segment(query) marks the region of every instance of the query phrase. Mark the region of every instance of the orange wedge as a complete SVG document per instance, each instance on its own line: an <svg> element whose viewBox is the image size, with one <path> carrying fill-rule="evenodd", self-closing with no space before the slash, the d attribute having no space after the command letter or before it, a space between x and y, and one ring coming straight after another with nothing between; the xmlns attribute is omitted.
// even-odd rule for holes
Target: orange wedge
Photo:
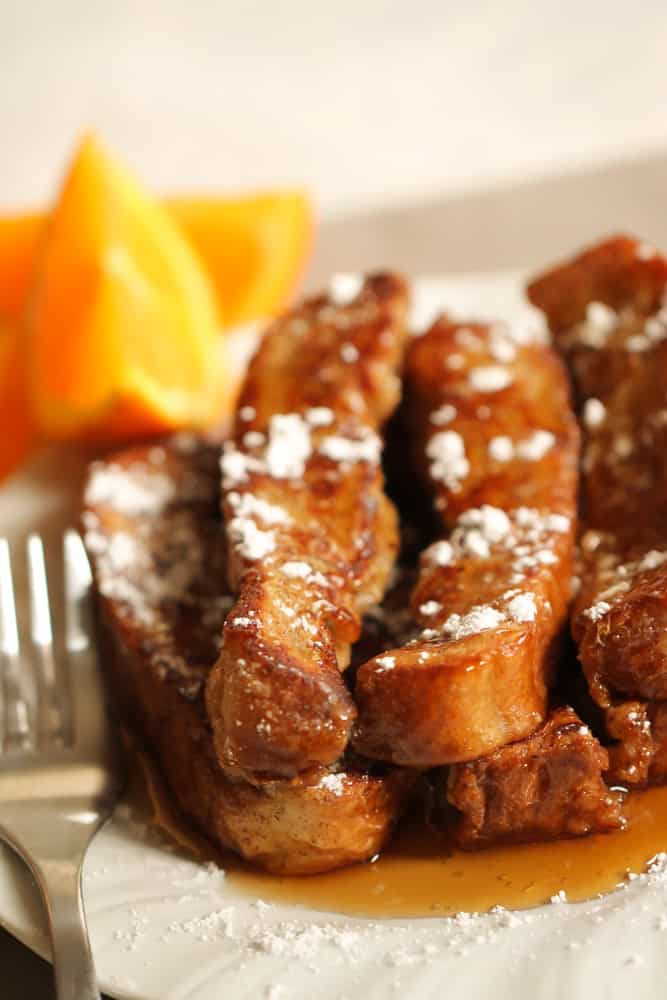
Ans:
<svg viewBox="0 0 667 1000"><path fill-rule="evenodd" d="M283 191L230 199L179 198L168 201L168 206L202 260L216 293L221 321L230 326L274 315L282 309L294 291L302 275L311 245L314 226L309 198L301 191Z"/></svg>
<svg viewBox="0 0 667 1000"><path fill-rule="evenodd" d="M108 441L186 426L202 426L214 420L220 407L225 365L220 363L215 297L195 255L171 216L155 202L92 136L84 139L72 164L54 210L45 227L38 253L27 315L29 341L31 398L39 427L50 437Z"/></svg>
<svg viewBox="0 0 667 1000"><path fill-rule="evenodd" d="M25 365L23 337L18 327L0 324L0 426L3 430L0 439L0 479L6 478L28 455L37 439L29 402L25 374Z"/></svg>
<svg viewBox="0 0 667 1000"><path fill-rule="evenodd" d="M36 250L44 222L44 217L36 214L0 218L0 320L12 323L19 322L23 313L29 286L32 276Z"/></svg>
<svg viewBox="0 0 667 1000"><path fill-rule="evenodd" d="M312 210L307 195L298 191L275 191L259 195L225 199L176 198L164 202L199 256L215 292L220 325L229 326L275 315L285 306L300 280L312 241L314 227ZM45 216L31 214L0 218L0 316L13 320L22 316Z"/></svg>

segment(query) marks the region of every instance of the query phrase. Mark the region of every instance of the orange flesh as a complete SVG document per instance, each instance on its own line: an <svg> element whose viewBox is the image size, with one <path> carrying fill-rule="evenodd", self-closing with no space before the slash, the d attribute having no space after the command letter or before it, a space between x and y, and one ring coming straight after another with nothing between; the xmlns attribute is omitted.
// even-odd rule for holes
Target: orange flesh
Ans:
<svg viewBox="0 0 667 1000"><path fill-rule="evenodd" d="M146 410L136 434L153 428L205 423L214 416L212 363L217 343L214 297L196 258L173 221L92 139L86 139L77 154L44 235L28 317L30 339L32 399L40 426L53 437L73 437L103 422L106 430L115 423L114 410L127 411L129 399L137 415Z"/></svg>
<svg viewBox="0 0 667 1000"><path fill-rule="evenodd" d="M0 480L12 473L19 464L28 456L36 440L36 433L28 400L23 353L22 333L15 327L4 327L0 324Z"/></svg>
<svg viewBox="0 0 667 1000"><path fill-rule="evenodd" d="M261 195L236 198L173 198L163 202L200 258L214 289L220 322L226 327L276 314L286 304L298 283L312 242L314 224L310 202L303 192L277 191ZM24 314L46 220L44 215L34 213L0 218L0 317L18 321Z"/></svg>

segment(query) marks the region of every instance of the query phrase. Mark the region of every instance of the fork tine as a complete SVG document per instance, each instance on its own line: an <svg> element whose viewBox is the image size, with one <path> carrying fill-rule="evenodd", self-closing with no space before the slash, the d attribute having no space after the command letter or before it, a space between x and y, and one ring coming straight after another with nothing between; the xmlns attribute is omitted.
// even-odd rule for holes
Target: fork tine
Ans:
<svg viewBox="0 0 667 1000"><path fill-rule="evenodd" d="M59 690L59 681L54 657L53 636L43 543L39 536L31 534L28 539L27 548L30 601L30 628L34 654L37 664L37 695L38 699L37 722L37 738L40 746L63 742L63 723Z"/></svg>
<svg viewBox="0 0 667 1000"><path fill-rule="evenodd" d="M27 545L31 603L30 610L31 632L33 642L41 646L51 646L53 641L46 574L42 541L38 536L30 534Z"/></svg>
<svg viewBox="0 0 667 1000"><path fill-rule="evenodd" d="M4 709L0 732L6 750L24 749L31 745L29 709L24 696L20 667L20 650L9 545L4 537L0 542L0 650L3 662L3 681Z"/></svg>
<svg viewBox="0 0 667 1000"><path fill-rule="evenodd" d="M64 540L65 586L65 642L67 650L75 652L90 647L92 626L90 602L90 589L92 585L92 576L88 559L81 537L76 531L70 529L65 533Z"/></svg>
<svg viewBox="0 0 667 1000"><path fill-rule="evenodd" d="M65 598L65 644L70 664L70 679L75 718L75 743L80 746L83 742L98 746L107 726L104 687L93 642L92 577L89 561L80 535L75 530L67 530L63 542Z"/></svg>
<svg viewBox="0 0 667 1000"><path fill-rule="evenodd" d="M2 538L0 542L0 649L5 656L17 656L19 652L18 630L15 607L9 547L6 539Z"/></svg>

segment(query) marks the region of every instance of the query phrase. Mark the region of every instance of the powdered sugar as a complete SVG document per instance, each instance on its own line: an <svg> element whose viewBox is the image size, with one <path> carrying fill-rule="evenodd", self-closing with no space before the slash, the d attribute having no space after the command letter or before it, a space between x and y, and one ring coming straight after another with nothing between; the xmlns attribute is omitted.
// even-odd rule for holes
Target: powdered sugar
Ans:
<svg viewBox="0 0 667 1000"><path fill-rule="evenodd" d="M657 568L667 561L667 552L655 550L650 550L642 557L637 566L639 573Z"/></svg>
<svg viewBox="0 0 667 1000"><path fill-rule="evenodd" d="M529 461L540 461L551 450L554 445L556 440L555 436L552 432L545 430L536 430L524 440L519 442L516 447L516 453L518 458Z"/></svg>
<svg viewBox="0 0 667 1000"><path fill-rule="evenodd" d="M262 432L256 431L248 431L243 435L242 442L245 447L251 449L262 447L265 443L265 436Z"/></svg>
<svg viewBox="0 0 667 1000"><path fill-rule="evenodd" d="M667 310L663 307L657 314L646 319L643 326L642 332L628 337L625 343L626 349L631 352L640 353L649 350L667 337Z"/></svg>
<svg viewBox="0 0 667 1000"><path fill-rule="evenodd" d="M631 456L634 450L634 443L632 437L626 433L619 433L614 438L612 443L613 457L623 460Z"/></svg>
<svg viewBox="0 0 667 1000"><path fill-rule="evenodd" d="M336 796L342 796L345 788L344 777L341 773L331 773L323 776L320 780L319 785Z"/></svg>
<svg viewBox="0 0 667 1000"><path fill-rule="evenodd" d="M542 514L535 509L522 506L516 509L514 513L517 524L522 528L531 529L536 532L547 532L566 533L570 530L571 524L570 519L566 516L561 514L553 513Z"/></svg>
<svg viewBox="0 0 667 1000"><path fill-rule="evenodd" d="M322 407L313 407L307 410L305 414L305 418L311 427L317 427L328 426L332 424L334 419L334 412L328 407L320 406Z"/></svg>
<svg viewBox="0 0 667 1000"><path fill-rule="evenodd" d="M269 423L268 445L265 452L264 461L269 475L278 479L303 478L306 463L312 452L310 429L307 423L300 414L274 414Z"/></svg>
<svg viewBox="0 0 667 1000"><path fill-rule="evenodd" d="M451 564L453 557L453 548L450 542L445 540L441 540L434 543L425 550L422 557L425 562L437 566L445 566Z"/></svg>
<svg viewBox="0 0 667 1000"><path fill-rule="evenodd" d="M228 535L237 552L245 559L249 561L256 561L264 558L275 550L276 546L275 532L260 530L252 519L240 517L234 517L229 522L227 526Z"/></svg>
<svg viewBox="0 0 667 1000"><path fill-rule="evenodd" d="M605 616L605 614L611 610L611 605L605 601L599 601L584 611L583 616L593 622L596 622Z"/></svg>
<svg viewBox="0 0 667 1000"><path fill-rule="evenodd" d="M346 363L352 364L359 360L359 350L353 343L343 343L340 348L340 358Z"/></svg>
<svg viewBox="0 0 667 1000"><path fill-rule="evenodd" d="M483 505L479 508L472 508L462 513L456 523L449 540L452 551L446 553L450 561L457 554L488 558L494 545L500 545L506 549L513 549L519 559L531 558L535 563L550 564L556 559L550 549L549 534L568 532L570 525L569 519L561 514L543 513L531 508L521 507L509 513L490 505Z"/></svg>
<svg viewBox="0 0 667 1000"><path fill-rule="evenodd" d="M450 430L438 432L431 437L427 445L426 452L427 457L431 460L430 473L434 480L443 482L446 487L453 491L460 489L460 482L469 475L470 467L465 451L465 445L462 437L458 432Z"/></svg>
<svg viewBox="0 0 667 1000"><path fill-rule="evenodd" d="M287 525L291 523L291 518L285 510L278 506L270 503L249 493L240 494L233 491L228 493L226 499L233 511L235 517L244 519L255 518L266 524L276 524Z"/></svg>
<svg viewBox="0 0 667 1000"><path fill-rule="evenodd" d="M575 328L574 333L577 340L584 346L596 349L604 347L610 335L618 327L618 317L615 311L603 303L599 302L592 302L587 305L585 320Z"/></svg>
<svg viewBox="0 0 667 1000"><path fill-rule="evenodd" d="M514 444L511 438L505 435L499 435L494 437L489 441L488 452L491 459L498 462L508 462L512 460L514 456Z"/></svg>
<svg viewBox="0 0 667 1000"><path fill-rule="evenodd" d="M629 336L625 342L625 349L631 353L640 353L649 350L652 345L650 340L645 336L640 334Z"/></svg>
<svg viewBox="0 0 667 1000"><path fill-rule="evenodd" d="M292 414L275 414L269 422L268 439L263 454L251 455L241 451L231 441L225 444L221 459L223 486L227 489L232 489L247 481L252 473L265 474L277 479L303 478L306 463L312 452L310 426L300 414ZM246 447L260 448L265 442L265 437L258 432L254 431L244 434L243 441Z"/></svg>
<svg viewBox="0 0 667 1000"><path fill-rule="evenodd" d="M496 361L503 364L507 364L513 362L516 358L517 350L515 345L508 335L509 329L505 324L495 324L490 328L488 342L489 352Z"/></svg>
<svg viewBox="0 0 667 1000"><path fill-rule="evenodd" d="M613 607L615 600L628 592L639 574L657 569L667 562L667 552L654 549L647 551L642 557L621 564L618 555L615 551L613 538L588 531L583 537L581 542L582 550L588 553L595 553L598 574L596 599L593 605L582 612L583 616L594 622L598 620ZM597 545L592 544L597 541Z"/></svg>
<svg viewBox="0 0 667 1000"><path fill-rule="evenodd" d="M479 532L487 544L494 544L506 539L511 530L511 521L505 510L486 504L478 508L472 508L466 511L459 517L455 531L456 539L464 551L468 546L466 536L472 531ZM456 531L461 533L456 535Z"/></svg>
<svg viewBox="0 0 667 1000"><path fill-rule="evenodd" d="M535 595L532 593L523 593L511 598L507 606L508 614L515 622L520 623L531 622L535 620L537 613L537 607L535 601Z"/></svg>
<svg viewBox="0 0 667 1000"><path fill-rule="evenodd" d="M288 577L294 579L306 579L312 574L312 568L308 563L301 561L291 561L283 564L281 568L281 572Z"/></svg>
<svg viewBox="0 0 667 1000"><path fill-rule="evenodd" d="M505 621L505 614L490 606L476 606L464 615L454 613L445 621L442 627L443 634L455 640L496 628Z"/></svg>
<svg viewBox="0 0 667 1000"><path fill-rule="evenodd" d="M602 402L597 398L591 397L584 402L583 413L583 419L585 426L589 429L595 429L601 426L604 422L606 418L606 408Z"/></svg>
<svg viewBox="0 0 667 1000"><path fill-rule="evenodd" d="M490 365L488 366L479 366L472 369L469 374L468 379L470 385L476 392L493 393L503 390L513 383L513 374L506 368L499 365Z"/></svg>
<svg viewBox="0 0 667 1000"><path fill-rule="evenodd" d="M446 403L430 414L430 422L437 426L443 426L451 422L457 415L457 409L452 405Z"/></svg>
<svg viewBox="0 0 667 1000"><path fill-rule="evenodd" d="M459 517L448 540L435 543L424 552L421 563L425 567L456 565L459 560L472 559L485 560L497 555L510 560L512 588L485 605L475 605L467 612L458 612L449 616L442 627L423 629L420 639L427 640L443 637L459 638L494 628L503 623L530 624L536 620L538 612L538 599L528 583L541 568L557 564L559 560L554 536L570 529L569 518L556 513L544 513L531 508L523 507L507 512L490 504L464 511ZM441 602L426 598L419 609L422 616L441 611Z"/></svg>
<svg viewBox="0 0 667 1000"><path fill-rule="evenodd" d="M489 558L493 544L501 541L510 532L510 523L504 511L485 505L485 506L467 511L460 517L451 539L458 547L462 553L484 559Z"/></svg>
<svg viewBox="0 0 667 1000"><path fill-rule="evenodd" d="M508 436L500 435L491 439L488 446L489 456L494 460L500 462L509 462L515 458L526 461L538 461L545 457L555 444L556 438L552 432L538 429L532 433L526 438L515 443Z"/></svg>
<svg viewBox="0 0 667 1000"><path fill-rule="evenodd" d="M465 365L465 355L456 352L445 356L444 363L445 368L454 371L461 370Z"/></svg>
<svg viewBox="0 0 667 1000"><path fill-rule="evenodd" d="M172 856L165 861L163 845L157 850L143 848L131 871L131 889L137 881L137 901L115 910L118 963L129 971L154 964L162 950L197 958L195 977L186 961L186 978L171 986L184 995L203 982L220 995L250 986L251 995L273 1000L317 996L347 1000L358 995L361 984L377 983L377 994L438 996L444 978L459 985L461 996L485 995L491 991L503 997L517 996L527 983L539 983L541 965L548 960L560 969L559 959L576 969L604 950L606 962L594 969L595 983L602 988L627 976L629 986L642 990L633 978L641 965L660 953L667 924L663 915L666 887L663 854L651 859L642 874L629 874L613 892L570 908L566 890L555 891L545 907L514 911L495 905L489 913L463 912L442 918L438 895L431 919L405 920L360 919L294 910L228 893L204 867ZM114 871L103 870L97 879L104 891L113 885ZM150 900L140 899L139 887L147 877L154 892ZM660 978L657 964L653 977L640 971L651 989ZM85 889L95 894L89 865ZM386 893L391 889L372 877L368 881ZM118 984L134 994L141 987ZM157 893L163 893L162 905L156 906ZM490 979L489 966L496 971Z"/></svg>
<svg viewBox="0 0 667 1000"><path fill-rule="evenodd" d="M262 466L256 459L238 450L232 442L227 442L224 446L220 461L223 485L226 489L236 487L247 480L252 471L261 471Z"/></svg>
<svg viewBox="0 0 667 1000"><path fill-rule="evenodd" d="M112 505L118 512L129 516L152 513L163 507L174 496L174 484L167 476L160 472L154 471L147 465L125 467L111 463L99 463L92 466L84 500L86 504L92 506L104 504Z"/></svg>
<svg viewBox="0 0 667 1000"><path fill-rule="evenodd" d="M335 462L346 463L364 462L375 465L379 460L382 447L382 442L378 435L368 430L355 439L338 435L330 435L323 438L318 447L318 453Z"/></svg>

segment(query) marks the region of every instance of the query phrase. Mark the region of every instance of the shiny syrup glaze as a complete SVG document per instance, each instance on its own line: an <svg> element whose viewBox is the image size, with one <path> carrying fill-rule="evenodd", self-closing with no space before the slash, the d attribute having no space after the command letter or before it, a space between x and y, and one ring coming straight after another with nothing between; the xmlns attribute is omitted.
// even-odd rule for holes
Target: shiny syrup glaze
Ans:
<svg viewBox="0 0 667 1000"><path fill-rule="evenodd" d="M378 860L322 875L287 877L265 874L230 854L218 852L177 815L152 765L140 754L146 789L135 795L138 801L152 800L157 823L182 845L203 859L213 860L225 868L230 886L244 894L261 900L353 915L388 918L442 916L464 911L485 912L497 904L514 910L539 905L563 889L570 901L581 901L613 889L630 872L642 872L650 858L667 848L667 786L629 794L624 805L628 828L614 833L553 842L492 848L477 852L462 852L420 821L406 821Z"/></svg>

